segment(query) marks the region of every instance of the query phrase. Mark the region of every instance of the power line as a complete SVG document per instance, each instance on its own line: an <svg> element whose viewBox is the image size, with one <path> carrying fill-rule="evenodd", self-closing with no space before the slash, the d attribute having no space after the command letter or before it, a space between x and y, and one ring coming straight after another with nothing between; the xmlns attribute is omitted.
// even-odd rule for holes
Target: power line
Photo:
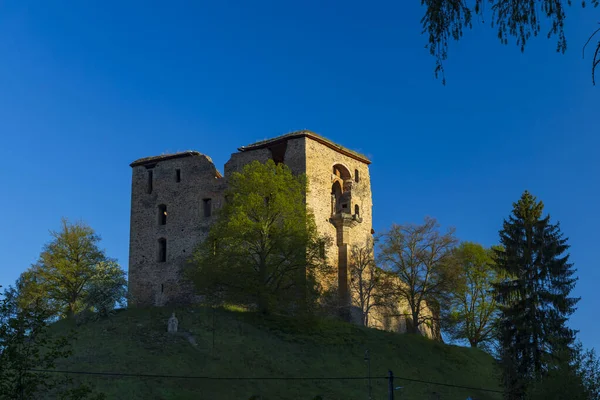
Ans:
<svg viewBox="0 0 600 400"><path fill-rule="evenodd" d="M407 381L421 383L425 383L435 385L451 387L458 388L473 390L490 392L497 393L504 393L503 391L495 389L492 389L473 387L458 385L456 385L444 383L428 381L394 376L394 379L404 380Z"/></svg>
<svg viewBox="0 0 600 400"><path fill-rule="evenodd" d="M80 371L30 369L31 372L74 374L81 375L104 376L127 377L155 378L168 379L184 379L207 380L291 380L306 381L310 380L314 381L319 380L366 380L370 377L225 377L203 376L169 375L147 374L120 373L114 372L96 372ZM418 383L428 384L456 388L497 393L505 393L500 390L474 387L437 382L394 376L395 379ZM388 380L390 377L371 377L369 379L382 380Z"/></svg>
<svg viewBox="0 0 600 400"><path fill-rule="evenodd" d="M368 379L368 377L222 377L200 376L170 375L140 374L101 372L73 371L63 370L48 370L30 369L31 372L52 373L78 374L85 375L109 376L126 377L160 378L187 379L210 380L361 380ZM370 379L389 379L386 377L373 377Z"/></svg>

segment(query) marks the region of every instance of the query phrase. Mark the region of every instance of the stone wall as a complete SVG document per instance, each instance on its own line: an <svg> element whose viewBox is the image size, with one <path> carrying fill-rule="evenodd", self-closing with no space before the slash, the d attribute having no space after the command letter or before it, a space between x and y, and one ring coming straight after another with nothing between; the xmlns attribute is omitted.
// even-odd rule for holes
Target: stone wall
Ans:
<svg viewBox="0 0 600 400"><path fill-rule="evenodd" d="M407 333L407 320L412 320L409 304L405 300L397 303L392 307L373 307L370 311L368 321L368 326L373 328L400 333ZM437 339L439 335L439 324L433 322L433 314L424 301L422 304L421 315L428 321L419 325L419 330L422 335L432 339ZM397 285L402 285L398 278L395 278Z"/></svg>
<svg viewBox="0 0 600 400"><path fill-rule="evenodd" d="M140 306L160 306L171 302L187 303L193 300L193 290L182 278L182 267L197 246L206 236L214 216L214 211L220 208L223 197L224 181L209 157L196 152L189 152L167 157L154 157L132 163L132 190L129 267L129 292L132 304ZM166 261L159 261L160 239L166 240ZM205 199L210 199L211 217L205 217ZM166 222L163 226L160 220L161 206L166 206ZM177 170L179 170L179 183L177 179Z"/></svg>
<svg viewBox="0 0 600 400"><path fill-rule="evenodd" d="M369 168L367 163L350 156L341 153L307 136L306 141L306 172L309 183L309 192L307 196L307 207L313 211L319 233L332 239L332 244L327 250L326 256L329 264L334 266L338 272L338 289L343 288L347 273L347 265L340 265L339 260L348 261L347 256L352 245L363 246L371 235L372 229L372 201ZM359 216L353 221L349 219L349 225L339 230L332 222L332 213L335 212L332 197L332 185L338 181L343 189L343 178L334 174L334 167L344 170L343 174L348 174L352 184L351 190L352 194L346 214L350 216L355 216L355 205L359 206ZM356 182L356 174L358 170L358 182Z"/></svg>

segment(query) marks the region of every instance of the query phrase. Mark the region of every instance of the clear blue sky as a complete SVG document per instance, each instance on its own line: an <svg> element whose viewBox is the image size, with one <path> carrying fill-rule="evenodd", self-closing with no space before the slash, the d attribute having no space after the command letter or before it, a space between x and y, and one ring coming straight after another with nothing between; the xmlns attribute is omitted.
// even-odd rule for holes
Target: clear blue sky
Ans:
<svg viewBox="0 0 600 400"><path fill-rule="evenodd" d="M128 260L131 161L144 156L191 149L210 155L220 170L236 147L304 127L370 156L374 201L374 228L380 232L394 222L420 222L426 214L437 218L445 226L456 226L459 238L494 245L503 221L525 188L537 196L570 239L572 259L580 277L575 294L583 298L572 322L586 346L600 349L598 241L599 205L600 87L591 86L589 57L582 61L581 47L600 18L600 9L571 7L566 27L570 48L566 55L555 54L555 41L537 38L523 55L516 46L501 46L491 28L478 22L462 41L452 45L446 68L448 83L445 87L433 77L434 59L429 56L419 22L424 10L415 2L330 2L324 7L318 1L286 2L213 1L209 2L4 1L0 5L0 129L3 165L0 169L0 207L2 211L0 285L10 285L37 257L51 230L58 228L61 216L87 221L102 237L106 251L126 268Z"/></svg>

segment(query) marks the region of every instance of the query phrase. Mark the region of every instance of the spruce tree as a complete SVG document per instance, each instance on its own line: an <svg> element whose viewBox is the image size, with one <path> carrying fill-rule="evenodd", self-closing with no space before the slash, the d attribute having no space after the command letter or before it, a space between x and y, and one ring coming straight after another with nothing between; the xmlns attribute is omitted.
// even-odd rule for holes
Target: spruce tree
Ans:
<svg viewBox="0 0 600 400"><path fill-rule="evenodd" d="M496 285L497 300L500 306L501 314L499 327L500 355L507 399L523 399L532 383L544 380L550 370L566 361L576 332L566 327L566 322L575 309L578 298L568 297L576 282L575 270L569 260L567 239L561 232L559 224L551 224L549 215L543 217L543 203L525 191L518 202L514 203L512 213L504 223L500 235L500 241L503 248L495 250L496 265L506 278Z"/></svg>

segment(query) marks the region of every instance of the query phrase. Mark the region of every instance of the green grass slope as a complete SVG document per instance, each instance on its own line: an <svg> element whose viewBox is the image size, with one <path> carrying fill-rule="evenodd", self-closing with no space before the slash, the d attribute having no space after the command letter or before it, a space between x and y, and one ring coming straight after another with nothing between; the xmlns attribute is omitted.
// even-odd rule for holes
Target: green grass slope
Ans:
<svg viewBox="0 0 600 400"><path fill-rule="evenodd" d="M368 399L367 381L363 379L317 379L322 378L363 377L368 375L364 354L366 349L371 352L372 399L387 399L388 382L384 378L390 368L395 375L396 399L465 399L469 396L475 399L501 399L500 394L410 381L401 378L430 381L454 385L494 389L499 389L497 375L492 357L479 350L446 345L412 335L401 335L364 328L332 320L321 320L308 323L282 317L265 318L252 313L219 309L214 314L215 327L213 336L213 314L209 308L173 309L124 310L107 320L92 321L75 328L73 321L61 321L52 328L54 332L66 332L74 327L78 340L73 344L74 356L56 365L59 370L154 375L201 376L221 379L71 375L76 380L88 382L111 399L251 399L313 399L319 395L324 399ZM167 334L166 327L171 311L176 311L181 334ZM316 378L278 380L272 378Z"/></svg>

